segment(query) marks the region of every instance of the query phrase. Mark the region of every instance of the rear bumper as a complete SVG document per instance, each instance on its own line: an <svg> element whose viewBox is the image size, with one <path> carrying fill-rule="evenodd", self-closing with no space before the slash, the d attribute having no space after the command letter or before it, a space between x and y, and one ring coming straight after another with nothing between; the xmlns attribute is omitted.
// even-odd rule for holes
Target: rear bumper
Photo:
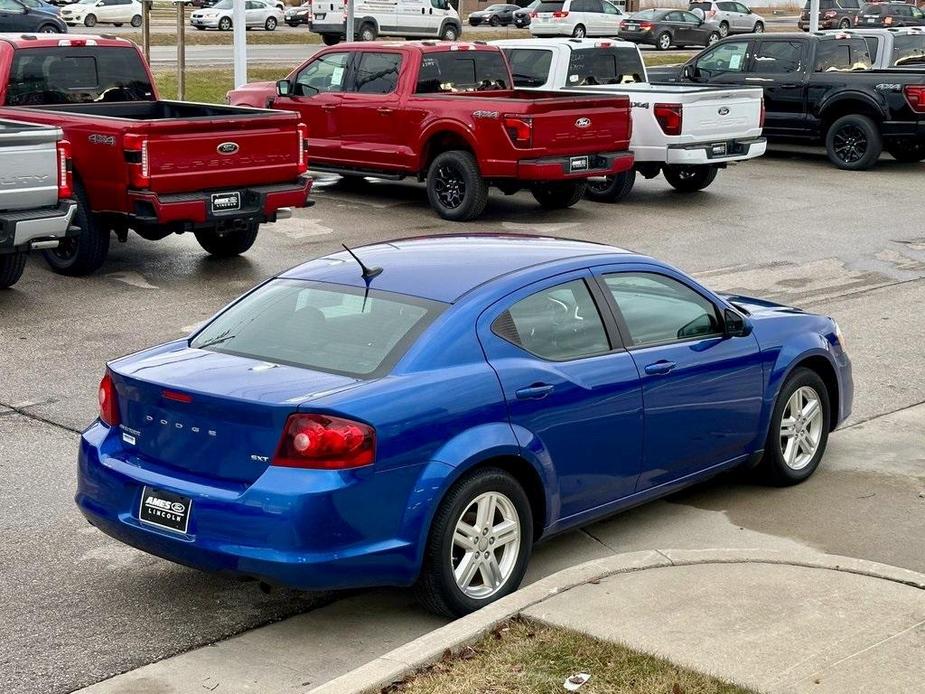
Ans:
<svg viewBox="0 0 925 694"><path fill-rule="evenodd" d="M211 486L206 480L182 478L136 460L119 446L118 433L96 422L83 433L79 451L76 505L91 524L121 542L168 560L205 571L232 573L303 590L328 590L386 585L407 586L414 581L420 568L416 543L402 539L396 530L405 516L405 489L413 489L418 469L376 473L367 469L366 474L270 467L251 485ZM138 510L145 485L192 499L187 533L169 531L139 521Z"/></svg>
<svg viewBox="0 0 925 694"><path fill-rule="evenodd" d="M634 163L634 156L632 152L622 151L616 152L570 156L555 157L527 160L522 160L517 163L517 178L521 180L536 181L550 181L579 179L621 173L632 168ZM588 168L574 171L573 160L586 158L588 162Z"/></svg>
<svg viewBox="0 0 925 694"><path fill-rule="evenodd" d="M131 223L142 225L163 225L170 224L187 226L191 229L220 227L237 222L251 222L262 223L276 221L277 213L284 208L309 206L308 196L313 182L310 176L303 175L296 182L280 184L163 195L147 191L129 190L128 194L132 211L129 215ZM240 197L240 208L232 210L212 211L212 196L237 193Z"/></svg>
<svg viewBox="0 0 925 694"><path fill-rule="evenodd" d="M21 211L0 213L0 254L29 249L33 242L57 240L78 234L80 230L71 224L76 212L76 203L70 200L59 201L58 206Z"/></svg>
<svg viewBox="0 0 925 694"><path fill-rule="evenodd" d="M573 25L562 23L543 23L531 22L529 25L531 35L539 37L558 36L571 36L574 30Z"/></svg>
<svg viewBox="0 0 925 694"><path fill-rule="evenodd" d="M653 31L641 31L637 32L627 31L618 31L618 37L619 39L635 43L654 44L655 42L655 35Z"/></svg>
<svg viewBox="0 0 925 694"><path fill-rule="evenodd" d="M718 164L751 159L763 155L767 147L767 140L761 136L754 138L672 145L668 146L664 163L681 165ZM718 145L725 146L725 154L720 153L721 149L717 149Z"/></svg>
<svg viewBox="0 0 925 694"><path fill-rule="evenodd" d="M890 138L905 138L916 139L925 141L925 118L918 121L884 121L881 126L881 131L884 136Z"/></svg>

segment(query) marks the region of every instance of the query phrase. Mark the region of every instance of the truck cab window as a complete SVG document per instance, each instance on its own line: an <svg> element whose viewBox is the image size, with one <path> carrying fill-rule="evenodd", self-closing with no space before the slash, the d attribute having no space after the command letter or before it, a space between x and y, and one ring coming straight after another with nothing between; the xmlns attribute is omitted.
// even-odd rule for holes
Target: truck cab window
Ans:
<svg viewBox="0 0 925 694"><path fill-rule="evenodd" d="M298 75L294 87L294 96L311 96L324 92L343 92L346 76L346 67L349 60L350 54L346 52L328 54L308 64Z"/></svg>
<svg viewBox="0 0 925 694"><path fill-rule="evenodd" d="M795 41L770 41L764 40L759 43L750 72L766 74L788 74L802 71L803 43Z"/></svg>
<svg viewBox="0 0 925 694"><path fill-rule="evenodd" d="M611 47L609 48L579 49L571 51L567 80L567 85L603 85L632 83L643 81L645 73L638 49L634 47Z"/></svg>
<svg viewBox="0 0 925 694"><path fill-rule="evenodd" d="M745 71L747 61L749 42L745 41L723 43L701 57L695 64L695 73L705 78L725 73L740 73Z"/></svg>
<svg viewBox="0 0 925 694"><path fill-rule="evenodd" d="M386 94L396 91L401 60L400 54L395 53L365 52L360 54L355 80L354 91L361 93Z"/></svg>
<svg viewBox="0 0 925 694"><path fill-rule="evenodd" d="M859 38L857 42L838 40L820 41L817 47L814 72L824 72L860 70L870 69L871 64L866 42Z"/></svg>

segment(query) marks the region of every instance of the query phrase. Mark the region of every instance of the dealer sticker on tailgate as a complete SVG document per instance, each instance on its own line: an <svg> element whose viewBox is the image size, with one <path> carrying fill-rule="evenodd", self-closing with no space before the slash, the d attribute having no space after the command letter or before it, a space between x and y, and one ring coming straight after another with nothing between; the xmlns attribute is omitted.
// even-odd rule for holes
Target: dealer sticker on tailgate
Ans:
<svg viewBox="0 0 925 694"><path fill-rule="evenodd" d="M241 207L241 195L237 192L231 193L217 193L211 195L211 204L213 213L219 213L231 211L238 211Z"/></svg>

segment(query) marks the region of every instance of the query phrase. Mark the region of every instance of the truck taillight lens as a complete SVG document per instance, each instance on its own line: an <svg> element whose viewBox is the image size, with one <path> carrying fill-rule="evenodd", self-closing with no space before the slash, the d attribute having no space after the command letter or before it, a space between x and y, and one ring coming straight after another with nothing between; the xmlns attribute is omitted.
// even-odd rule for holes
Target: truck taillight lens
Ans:
<svg viewBox="0 0 925 694"><path fill-rule="evenodd" d="M662 130L666 135L673 136L681 135L683 121L682 108L681 104L672 104L656 103L654 107L654 115Z"/></svg>
<svg viewBox="0 0 925 694"><path fill-rule="evenodd" d="M308 126L303 123L299 123L297 127L298 133L298 169L299 173L305 173L308 169L308 158L307 154L308 142Z"/></svg>
<svg viewBox="0 0 925 694"><path fill-rule="evenodd" d="M570 12L566 11L556 11L551 14L555 18L564 18L568 16Z"/></svg>
<svg viewBox="0 0 925 694"><path fill-rule="evenodd" d="M146 188L150 186L150 163L148 149L148 141L145 136L136 134L126 134L124 138L125 157L128 164L130 184L131 188Z"/></svg>
<svg viewBox="0 0 925 694"><path fill-rule="evenodd" d="M120 419L118 407L118 398L114 384L108 369L100 383L98 392L99 412L99 417L102 422L110 427L117 427L120 423Z"/></svg>
<svg viewBox="0 0 925 694"><path fill-rule="evenodd" d="M904 87L904 95L912 110L918 113L925 113L925 85L908 85Z"/></svg>
<svg viewBox="0 0 925 694"><path fill-rule="evenodd" d="M72 153L70 141L62 140L57 143L58 177L58 195L59 199L69 199L73 194L71 157Z"/></svg>
<svg viewBox="0 0 925 694"><path fill-rule="evenodd" d="M761 101L759 127L763 129L765 124L766 116L766 108L765 103L763 97Z"/></svg>
<svg viewBox="0 0 925 694"><path fill-rule="evenodd" d="M288 417L278 448L272 462L273 466L334 470L349 469L372 465L375 459L375 430L367 424L337 417L317 414L293 414Z"/></svg>
<svg viewBox="0 0 925 694"><path fill-rule="evenodd" d="M528 118L516 116L504 116L502 123L512 142L516 147L525 148L530 148L532 144L532 120Z"/></svg>

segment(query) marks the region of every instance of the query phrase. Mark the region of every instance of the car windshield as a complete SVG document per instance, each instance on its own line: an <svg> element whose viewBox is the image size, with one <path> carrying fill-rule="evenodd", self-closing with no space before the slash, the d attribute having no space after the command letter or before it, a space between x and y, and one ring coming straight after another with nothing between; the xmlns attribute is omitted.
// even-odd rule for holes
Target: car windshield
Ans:
<svg viewBox="0 0 925 694"><path fill-rule="evenodd" d="M487 8L487 11L500 11L506 8L506 5L500 4L496 5L492 5Z"/></svg>
<svg viewBox="0 0 925 694"><path fill-rule="evenodd" d="M392 367L429 323L443 310L445 304L392 293L317 282L291 279L275 279L263 285L221 313L189 342L191 347L224 353L275 363L362 378L381 375Z"/></svg>
<svg viewBox="0 0 925 694"><path fill-rule="evenodd" d="M892 58L892 65L897 66L920 65L925 65L925 34L911 34L907 35L894 35Z"/></svg>
<svg viewBox="0 0 925 694"><path fill-rule="evenodd" d="M96 4L99 0L79 0L78 4L85 5L92 5Z"/></svg>

